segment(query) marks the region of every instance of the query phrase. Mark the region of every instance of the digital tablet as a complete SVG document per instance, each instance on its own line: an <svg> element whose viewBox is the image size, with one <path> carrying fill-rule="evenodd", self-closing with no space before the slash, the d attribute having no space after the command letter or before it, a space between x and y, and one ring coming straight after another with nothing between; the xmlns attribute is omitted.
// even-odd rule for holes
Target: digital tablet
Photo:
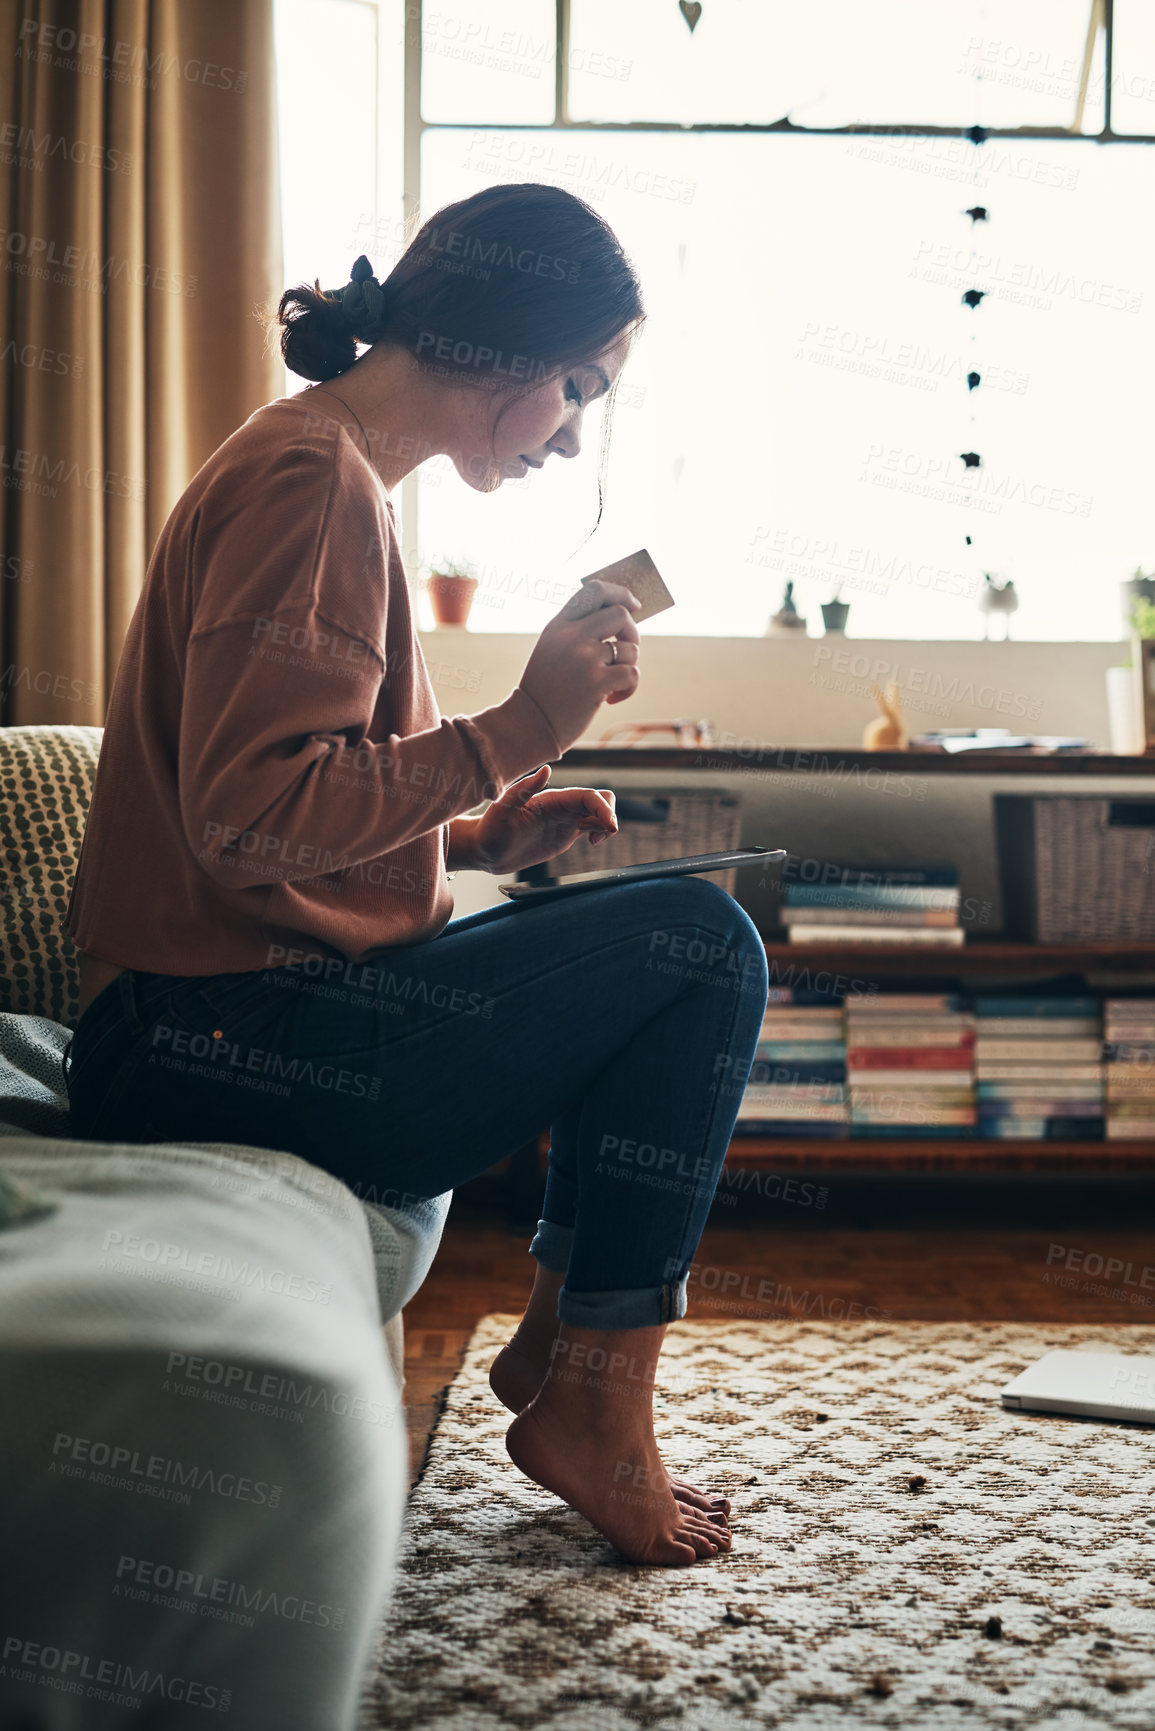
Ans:
<svg viewBox="0 0 1155 1731"><path fill-rule="evenodd" d="M499 884L498 888L509 898L520 901L537 900L580 892L609 884L638 881L660 877L712 872L756 862L771 863L786 861L786 850L753 846L739 849L664 860L575 874L545 885L519 881Z"/></svg>

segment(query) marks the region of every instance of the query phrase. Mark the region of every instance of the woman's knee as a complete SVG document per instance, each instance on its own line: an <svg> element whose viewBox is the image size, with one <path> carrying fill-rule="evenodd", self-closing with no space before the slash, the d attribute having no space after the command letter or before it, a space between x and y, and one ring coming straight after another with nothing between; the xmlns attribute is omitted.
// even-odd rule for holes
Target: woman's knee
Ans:
<svg viewBox="0 0 1155 1731"><path fill-rule="evenodd" d="M684 961L696 959L712 968L739 968L753 990L760 982L764 991L769 987L764 944L750 916L726 890L706 877L685 876L650 881L643 886L651 894L646 909L653 920L652 943L672 949L676 941L680 950L696 942L680 936L687 925L697 926L704 935L695 945L703 953L697 957L683 956Z"/></svg>

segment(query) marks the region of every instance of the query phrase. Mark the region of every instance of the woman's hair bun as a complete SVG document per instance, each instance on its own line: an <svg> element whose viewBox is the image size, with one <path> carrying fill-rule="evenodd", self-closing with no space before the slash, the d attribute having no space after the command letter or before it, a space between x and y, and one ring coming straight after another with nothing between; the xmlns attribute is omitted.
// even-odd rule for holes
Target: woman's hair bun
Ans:
<svg viewBox="0 0 1155 1731"><path fill-rule="evenodd" d="M357 345L340 298L325 293L317 283L313 288L303 285L285 291L278 305L277 322L281 327L280 348L286 366L297 375L316 382L332 379L348 369L357 358Z"/></svg>

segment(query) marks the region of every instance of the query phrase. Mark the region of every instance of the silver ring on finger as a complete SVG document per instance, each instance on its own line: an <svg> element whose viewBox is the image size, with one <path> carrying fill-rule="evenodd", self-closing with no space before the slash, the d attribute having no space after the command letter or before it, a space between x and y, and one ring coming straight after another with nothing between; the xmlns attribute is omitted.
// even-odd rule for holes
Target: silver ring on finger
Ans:
<svg viewBox="0 0 1155 1731"><path fill-rule="evenodd" d="M618 652L616 640L610 638L607 642L611 650L611 656L609 661L605 665L615 665L618 660Z"/></svg>

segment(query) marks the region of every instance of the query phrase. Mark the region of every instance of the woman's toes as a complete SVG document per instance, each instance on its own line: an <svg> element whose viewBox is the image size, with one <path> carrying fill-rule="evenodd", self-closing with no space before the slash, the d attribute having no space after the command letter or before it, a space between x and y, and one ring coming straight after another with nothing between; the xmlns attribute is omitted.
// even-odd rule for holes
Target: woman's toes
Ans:
<svg viewBox="0 0 1155 1731"><path fill-rule="evenodd" d="M728 1550L732 1547L732 1536L728 1529L723 1529L708 1521L704 1520L686 1520L684 1523L687 1529L701 1535L721 1549Z"/></svg>
<svg viewBox="0 0 1155 1731"><path fill-rule="evenodd" d="M705 1532L712 1539L716 1542L720 1542L728 1536L728 1529L719 1525L708 1517L693 1510L685 1509L680 1511L682 1524L689 1528Z"/></svg>
<svg viewBox="0 0 1155 1731"><path fill-rule="evenodd" d="M687 1485L683 1481L671 1479L671 1488L676 1499L685 1505L706 1512L713 1506L709 1497L705 1494Z"/></svg>
<svg viewBox="0 0 1155 1731"><path fill-rule="evenodd" d="M704 1529L686 1525L678 1530L677 1537L690 1544L698 1558L718 1555L719 1545Z"/></svg>
<svg viewBox="0 0 1155 1731"><path fill-rule="evenodd" d="M684 1505L708 1512L719 1511L728 1517L731 1507L730 1500L722 1496L703 1492L678 1475L667 1474L674 1497Z"/></svg>

